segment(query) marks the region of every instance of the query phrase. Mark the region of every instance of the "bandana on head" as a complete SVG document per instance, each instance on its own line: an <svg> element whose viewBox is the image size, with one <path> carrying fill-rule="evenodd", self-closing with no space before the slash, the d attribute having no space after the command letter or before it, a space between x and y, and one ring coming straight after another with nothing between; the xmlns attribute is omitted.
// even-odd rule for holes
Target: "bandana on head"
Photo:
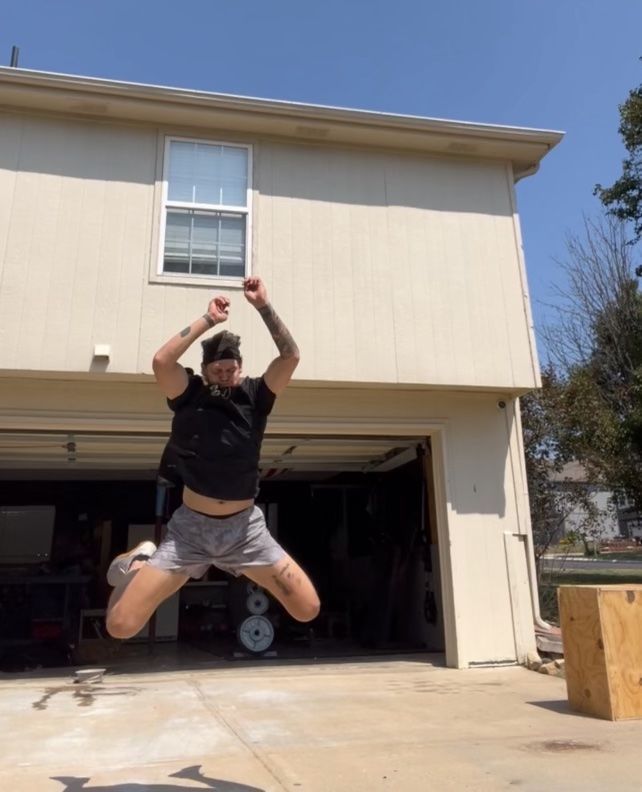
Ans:
<svg viewBox="0 0 642 792"><path fill-rule="evenodd" d="M232 359L241 362L242 358L240 352L240 336L234 334L228 331L221 331L205 341L202 342L203 354L202 362L204 366L219 360Z"/></svg>

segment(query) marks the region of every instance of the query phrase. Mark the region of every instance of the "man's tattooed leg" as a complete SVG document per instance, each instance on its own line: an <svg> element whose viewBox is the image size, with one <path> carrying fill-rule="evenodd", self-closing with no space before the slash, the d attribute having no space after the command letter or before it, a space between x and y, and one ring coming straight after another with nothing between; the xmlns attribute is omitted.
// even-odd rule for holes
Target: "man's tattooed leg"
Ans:
<svg viewBox="0 0 642 792"><path fill-rule="evenodd" d="M293 593L292 585L298 583L298 577L290 569L290 564L289 562L277 573L272 576L276 586L284 595L288 596Z"/></svg>

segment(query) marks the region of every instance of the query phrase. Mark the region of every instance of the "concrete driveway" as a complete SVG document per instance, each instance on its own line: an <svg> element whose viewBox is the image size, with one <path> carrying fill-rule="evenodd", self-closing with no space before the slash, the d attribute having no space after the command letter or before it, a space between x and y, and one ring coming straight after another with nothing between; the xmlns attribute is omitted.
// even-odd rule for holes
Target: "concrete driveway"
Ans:
<svg viewBox="0 0 642 792"><path fill-rule="evenodd" d="M515 667L455 671L438 666L430 655L384 661L277 665L236 665L169 672L106 675L102 685L74 685L68 676L0 678L0 789L12 792L178 792L182 790L215 790L219 792L380 792L446 792L450 790L597 791L638 792L642 787L642 721L611 723L573 714L567 709L565 681Z"/></svg>

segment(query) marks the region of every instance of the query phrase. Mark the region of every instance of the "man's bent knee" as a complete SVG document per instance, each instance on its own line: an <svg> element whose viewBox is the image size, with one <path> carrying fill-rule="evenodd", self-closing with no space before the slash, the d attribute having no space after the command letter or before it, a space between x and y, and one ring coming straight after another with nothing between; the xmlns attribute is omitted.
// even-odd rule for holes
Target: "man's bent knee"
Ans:
<svg viewBox="0 0 642 792"><path fill-rule="evenodd" d="M316 601L298 604L290 609L288 609L293 618L300 622L309 622L315 619L319 615L320 609L320 601L317 599Z"/></svg>
<svg viewBox="0 0 642 792"><path fill-rule="evenodd" d="M111 637L119 639L126 639L134 637L143 627L145 622L137 620L126 614L120 614L116 611L109 614L106 619L106 627L108 632Z"/></svg>

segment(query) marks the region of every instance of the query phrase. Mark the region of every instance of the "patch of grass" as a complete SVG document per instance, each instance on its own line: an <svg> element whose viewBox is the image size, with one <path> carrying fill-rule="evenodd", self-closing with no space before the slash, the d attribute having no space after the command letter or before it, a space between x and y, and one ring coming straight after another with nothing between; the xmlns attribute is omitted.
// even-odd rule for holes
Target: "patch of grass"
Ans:
<svg viewBox="0 0 642 792"><path fill-rule="evenodd" d="M574 554L584 554L585 548L583 543L571 544L567 543L555 545L550 546L547 552L559 555Z"/></svg>
<svg viewBox="0 0 642 792"><path fill-rule="evenodd" d="M607 569L560 571L548 572L541 580L541 585L546 586L573 585L601 585L629 583L642 583L642 568L638 570L619 570Z"/></svg>
<svg viewBox="0 0 642 792"><path fill-rule="evenodd" d="M557 586L545 586L540 584L539 589L540 613L543 620L554 625L559 625L559 613L557 597Z"/></svg>
<svg viewBox="0 0 642 792"><path fill-rule="evenodd" d="M640 570L627 570L605 569L561 571L548 572L543 575L539 583L540 607L542 618L550 623L559 624L559 615L557 599L557 587L561 585L596 585L623 584L627 583L642 584L642 566Z"/></svg>
<svg viewBox="0 0 642 792"><path fill-rule="evenodd" d="M612 552L604 551L600 553L600 557L606 560L618 560L636 562L642 562L642 551L634 551Z"/></svg>

